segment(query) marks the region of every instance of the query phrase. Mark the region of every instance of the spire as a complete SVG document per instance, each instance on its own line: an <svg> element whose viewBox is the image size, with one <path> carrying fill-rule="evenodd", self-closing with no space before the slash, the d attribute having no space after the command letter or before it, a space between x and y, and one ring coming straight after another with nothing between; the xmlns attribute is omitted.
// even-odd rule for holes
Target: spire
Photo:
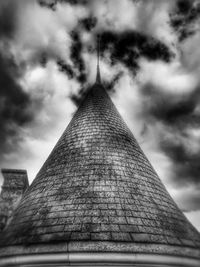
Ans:
<svg viewBox="0 0 200 267"><path fill-rule="evenodd" d="M97 70L96 79L96 83L101 84L101 80L100 69L99 65L100 51L100 38L98 35L97 40Z"/></svg>

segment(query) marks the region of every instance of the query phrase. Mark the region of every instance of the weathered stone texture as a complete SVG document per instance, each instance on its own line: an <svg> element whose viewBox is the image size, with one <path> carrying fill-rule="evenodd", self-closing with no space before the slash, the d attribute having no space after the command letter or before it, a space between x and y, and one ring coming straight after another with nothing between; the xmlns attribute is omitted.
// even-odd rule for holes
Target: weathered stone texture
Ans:
<svg viewBox="0 0 200 267"><path fill-rule="evenodd" d="M2 173L4 178L4 180L1 191L0 198L0 231L2 231L8 222L14 211L18 205L25 191L28 187L28 181L27 172L24 170L12 169L2 169Z"/></svg>
<svg viewBox="0 0 200 267"><path fill-rule="evenodd" d="M177 245L183 247L200 247L199 233L188 221L176 205L168 193L130 131L125 124L102 86L96 84L90 91L35 179L27 191L15 213L14 217L3 237L3 245L24 244L65 241L105 241L150 244Z"/></svg>

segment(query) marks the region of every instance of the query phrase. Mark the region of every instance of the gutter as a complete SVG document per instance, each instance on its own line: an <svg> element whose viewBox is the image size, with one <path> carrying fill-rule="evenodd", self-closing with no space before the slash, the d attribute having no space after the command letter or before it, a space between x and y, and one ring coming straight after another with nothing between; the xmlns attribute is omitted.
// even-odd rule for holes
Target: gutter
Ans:
<svg viewBox="0 0 200 267"><path fill-rule="evenodd" d="M169 266L178 267L200 267L200 259L194 258L173 256L167 255L152 254L136 253L48 253L43 254L33 254L13 256L4 257L0 257L0 267L11 266L29 267L42 266L68 266L72 265L79 266L88 266L86 265L99 266L120 265L133 266L133 264L149 266L154 267L154 266L165 267Z"/></svg>

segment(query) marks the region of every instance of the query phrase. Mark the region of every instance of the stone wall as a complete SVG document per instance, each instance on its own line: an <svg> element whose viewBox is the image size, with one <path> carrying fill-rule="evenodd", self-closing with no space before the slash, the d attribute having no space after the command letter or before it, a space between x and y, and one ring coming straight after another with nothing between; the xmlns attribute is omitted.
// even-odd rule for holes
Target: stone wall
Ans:
<svg viewBox="0 0 200 267"><path fill-rule="evenodd" d="M18 205L25 191L28 187L29 185L28 181L27 172L26 170L8 169L1 169L4 179L4 183L3 181L2 189L0 195L0 231L2 231L9 222L9 220L11 217L14 211Z"/></svg>

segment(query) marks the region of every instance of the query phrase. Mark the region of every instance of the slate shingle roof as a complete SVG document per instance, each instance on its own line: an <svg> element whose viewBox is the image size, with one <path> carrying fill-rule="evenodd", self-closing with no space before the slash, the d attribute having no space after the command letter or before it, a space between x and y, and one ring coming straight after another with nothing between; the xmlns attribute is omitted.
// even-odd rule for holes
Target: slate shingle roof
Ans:
<svg viewBox="0 0 200 267"><path fill-rule="evenodd" d="M171 198L132 134L117 111L102 85L96 83L91 89L41 169L36 178L26 192L10 224L0 238L0 245L5 248L11 246L38 246L42 245L79 242L79 246L85 250L97 241L97 247L93 246L93 250L99 249L101 251L112 250L110 244L114 244L119 250L124 251L130 247L133 252L150 250L179 255L187 253L191 257L200 257L200 234L189 222Z"/></svg>

